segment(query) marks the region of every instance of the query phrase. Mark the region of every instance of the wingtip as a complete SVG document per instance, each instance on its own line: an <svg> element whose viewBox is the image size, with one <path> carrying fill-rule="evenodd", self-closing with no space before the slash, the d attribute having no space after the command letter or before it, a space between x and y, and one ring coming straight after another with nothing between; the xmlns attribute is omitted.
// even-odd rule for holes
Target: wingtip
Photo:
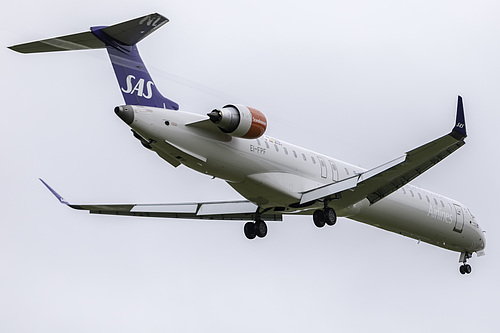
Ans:
<svg viewBox="0 0 500 333"><path fill-rule="evenodd" d="M456 139L461 140L467 137L465 119L462 96L458 95L457 108L456 120L455 125L451 133Z"/></svg>
<svg viewBox="0 0 500 333"><path fill-rule="evenodd" d="M53 189L42 179L40 177L39 179L47 188L61 203L66 205L70 205L66 200Z"/></svg>

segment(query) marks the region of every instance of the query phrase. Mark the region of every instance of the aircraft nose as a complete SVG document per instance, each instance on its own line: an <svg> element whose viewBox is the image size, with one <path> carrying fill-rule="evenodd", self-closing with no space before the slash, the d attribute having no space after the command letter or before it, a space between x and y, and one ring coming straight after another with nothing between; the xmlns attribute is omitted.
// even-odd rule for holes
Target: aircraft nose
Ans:
<svg viewBox="0 0 500 333"><path fill-rule="evenodd" d="M115 114L123 120L126 124L131 125L134 120L134 111L132 107L127 105L123 105L125 106L118 106L114 108L114 110Z"/></svg>

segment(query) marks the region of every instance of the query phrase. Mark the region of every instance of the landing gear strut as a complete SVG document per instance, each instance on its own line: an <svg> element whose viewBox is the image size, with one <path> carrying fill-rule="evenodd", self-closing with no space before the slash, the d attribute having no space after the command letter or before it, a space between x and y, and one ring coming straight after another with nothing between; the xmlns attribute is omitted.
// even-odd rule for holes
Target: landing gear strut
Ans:
<svg viewBox="0 0 500 333"><path fill-rule="evenodd" d="M247 222L244 227L244 232L245 236L249 239L254 239L257 235L257 237L262 238L266 236L268 230L265 221L261 220L262 219L258 219L254 222Z"/></svg>
<svg viewBox="0 0 500 333"><path fill-rule="evenodd" d="M336 223L337 219L337 217L334 209L327 207L322 210L318 210L314 211L313 215L313 219L314 223L318 228L322 228L325 224L332 226Z"/></svg>
<svg viewBox="0 0 500 333"><path fill-rule="evenodd" d="M463 263L459 268L460 273L463 274L469 274L471 273L472 269L470 265L466 263L468 259L472 257L472 254L468 252L462 252L459 259L459 262Z"/></svg>

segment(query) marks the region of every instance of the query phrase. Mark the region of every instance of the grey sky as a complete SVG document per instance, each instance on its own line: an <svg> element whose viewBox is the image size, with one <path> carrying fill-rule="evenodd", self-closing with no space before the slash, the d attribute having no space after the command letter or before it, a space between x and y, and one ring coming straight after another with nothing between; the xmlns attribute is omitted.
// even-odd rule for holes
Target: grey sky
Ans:
<svg viewBox="0 0 500 333"><path fill-rule="evenodd" d="M500 4L496 1L171 1L153 1L125 4L121 1L47 1L14 1L0 13L3 105L0 153L3 161L0 176L0 332L305 332L379 332L496 331L500 323L498 317L499 229L495 208L499 183L496 135L500 117L498 110L500 83ZM37 179L42 177L71 202L141 203L231 199L240 197L220 180L213 180L182 167L175 169L141 146L124 123L112 113L115 106L124 103L104 50L20 56L5 46L86 30L92 25L109 25L157 11L172 21L139 44L140 52L162 94L179 103L182 109L203 114L228 102L247 104L265 112L269 123L268 134L364 167L373 167L448 132L453 125L457 94L463 95L468 129L467 145L413 183L457 200L469 207L487 233L486 257L472 259L473 274L464 277L458 273L458 254L341 218L334 228L316 229L310 217L287 217L283 223L270 223L267 238L249 242L244 236L242 222L201 222L89 215L62 207Z"/></svg>

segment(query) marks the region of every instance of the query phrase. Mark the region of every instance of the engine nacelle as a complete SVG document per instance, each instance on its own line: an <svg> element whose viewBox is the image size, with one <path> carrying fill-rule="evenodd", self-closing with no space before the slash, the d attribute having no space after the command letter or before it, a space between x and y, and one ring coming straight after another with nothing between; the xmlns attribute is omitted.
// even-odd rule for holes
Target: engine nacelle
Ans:
<svg viewBox="0 0 500 333"><path fill-rule="evenodd" d="M241 105L232 104L224 106L221 110L216 109L207 114L212 122L217 125L223 132L232 136L250 139L258 138L263 135L267 127L267 120L263 113L253 108Z"/></svg>

